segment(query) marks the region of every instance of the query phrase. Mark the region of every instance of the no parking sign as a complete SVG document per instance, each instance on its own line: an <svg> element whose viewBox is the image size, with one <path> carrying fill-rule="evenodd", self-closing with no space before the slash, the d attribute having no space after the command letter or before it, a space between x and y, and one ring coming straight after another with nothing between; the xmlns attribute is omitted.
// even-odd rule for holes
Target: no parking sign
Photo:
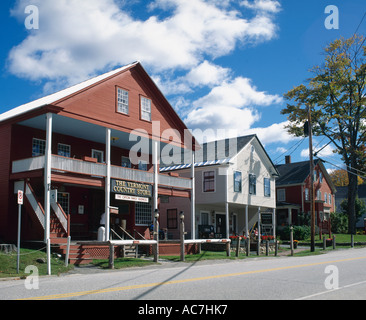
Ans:
<svg viewBox="0 0 366 320"><path fill-rule="evenodd" d="M19 205L23 205L23 201L24 195L23 191L19 190L18 192L18 196L17 200Z"/></svg>

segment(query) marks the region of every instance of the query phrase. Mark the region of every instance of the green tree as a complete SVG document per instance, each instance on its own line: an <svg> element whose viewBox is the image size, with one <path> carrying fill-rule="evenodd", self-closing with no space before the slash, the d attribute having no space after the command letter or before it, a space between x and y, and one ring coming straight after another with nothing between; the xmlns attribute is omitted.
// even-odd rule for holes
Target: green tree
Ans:
<svg viewBox="0 0 366 320"><path fill-rule="evenodd" d="M348 39L341 38L329 44L324 50L324 63L320 66L313 67L310 71L313 76L308 81L306 85L302 84L287 92L284 96L289 102L281 112L288 115L289 123L288 127L289 132L297 136L304 136L303 126L307 120L307 107L311 108L313 131L314 135L326 136L335 147L335 152L340 154L347 167L349 184L348 193L348 210L349 218L348 233L355 233L356 219L355 202L358 189L357 170L364 170L366 162L366 91L365 87L366 81L366 54L365 37L356 35Z"/></svg>

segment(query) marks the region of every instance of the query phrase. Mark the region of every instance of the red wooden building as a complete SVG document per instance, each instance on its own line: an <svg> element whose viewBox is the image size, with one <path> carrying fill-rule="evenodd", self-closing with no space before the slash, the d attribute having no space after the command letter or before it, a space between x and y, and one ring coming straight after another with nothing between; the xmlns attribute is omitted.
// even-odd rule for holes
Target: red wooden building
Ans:
<svg viewBox="0 0 366 320"><path fill-rule="evenodd" d="M68 235L73 239L96 240L102 214L113 209L111 215L105 219L106 238L110 237L108 225L117 231L121 225L131 234L149 235L149 227L152 221L152 214L159 204L159 196L175 196L189 198L192 185L191 179L171 176L167 174L157 174L159 165L154 162L153 150L158 150L156 154L167 145L177 148L186 148L182 137L187 136L187 128L139 62L136 62L11 110L0 115L0 238L4 241L15 241L17 233L17 208L15 191L23 189L25 194L22 224L22 240L44 240L50 237L53 243L62 242ZM194 139L190 137L189 149L194 149ZM118 208L118 214L113 214L114 208Z"/></svg>
<svg viewBox="0 0 366 320"><path fill-rule="evenodd" d="M276 193L277 227L280 228L289 225L297 225L301 223L300 213L309 219L311 210L310 193L310 165L309 161L291 163L291 157L287 155L285 164L275 166L281 175L276 181ZM336 189L328 173L321 160L314 160L314 185L316 225L321 233L330 233L330 213L335 211L335 197Z"/></svg>

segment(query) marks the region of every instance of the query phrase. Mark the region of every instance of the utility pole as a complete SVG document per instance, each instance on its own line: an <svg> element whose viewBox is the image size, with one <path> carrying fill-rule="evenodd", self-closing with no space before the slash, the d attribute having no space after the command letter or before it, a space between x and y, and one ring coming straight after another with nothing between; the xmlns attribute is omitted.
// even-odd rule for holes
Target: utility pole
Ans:
<svg viewBox="0 0 366 320"><path fill-rule="evenodd" d="M311 111L311 105L307 106L308 110L308 127L309 143L309 147L310 169L310 192L311 216L311 252L315 252L315 205L314 184L314 170L313 153L312 132Z"/></svg>

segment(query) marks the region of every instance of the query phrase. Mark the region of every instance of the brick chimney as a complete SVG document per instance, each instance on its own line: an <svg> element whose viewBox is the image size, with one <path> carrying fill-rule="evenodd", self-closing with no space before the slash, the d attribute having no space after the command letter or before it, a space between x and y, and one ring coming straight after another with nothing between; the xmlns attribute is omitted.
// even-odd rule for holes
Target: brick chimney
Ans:
<svg viewBox="0 0 366 320"><path fill-rule="evenodd" d="M290 164L291 162L291 156L289 155L287 156L285 156L285 162L286 164Z"/></svg>

